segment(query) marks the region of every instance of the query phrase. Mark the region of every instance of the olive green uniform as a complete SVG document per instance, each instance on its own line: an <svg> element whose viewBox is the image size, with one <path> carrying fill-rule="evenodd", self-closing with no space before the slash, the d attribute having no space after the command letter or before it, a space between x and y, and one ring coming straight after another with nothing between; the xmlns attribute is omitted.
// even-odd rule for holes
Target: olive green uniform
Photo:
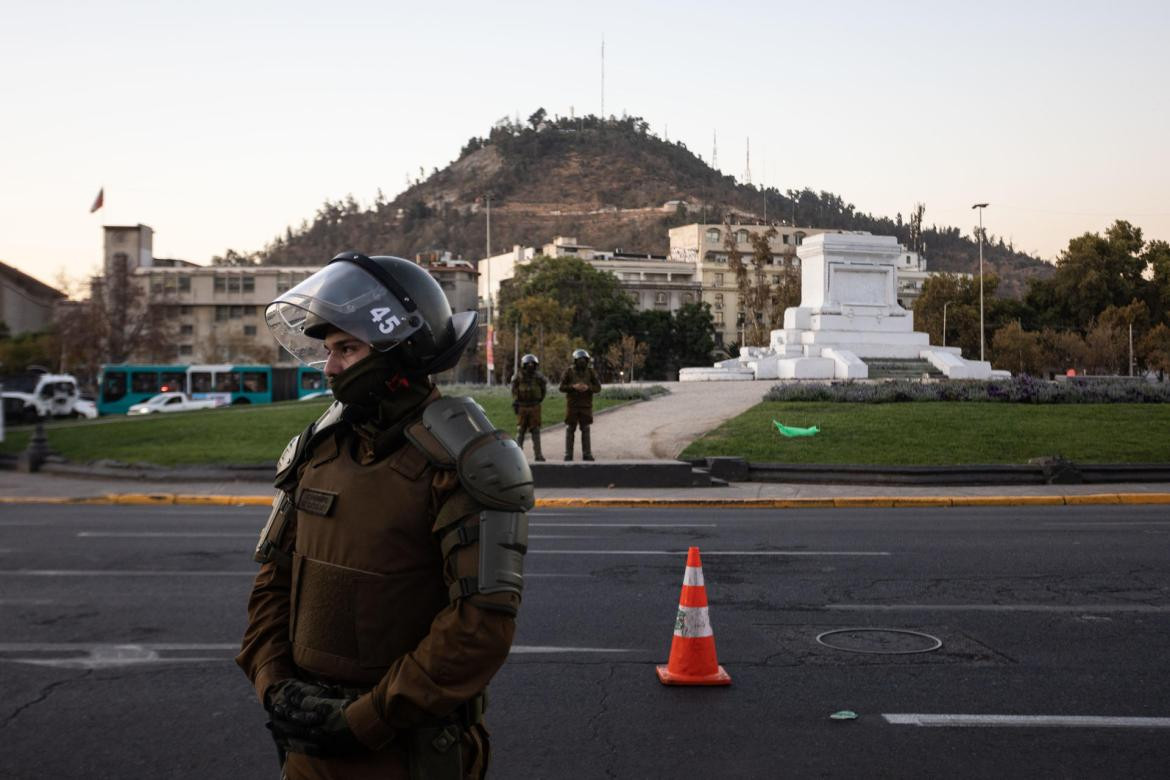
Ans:
<svg viewBox="0 0 1170 780"><path fill-rule="evenodd" d="M601 390L600 382L594 369L587 365L583 369L573 365L566 369L562 377L559 388L566 396L566 415L565 419L566 429L565 460L572 460L576 427L581 426L582 456L588 460L592 459L590 429L593 420L593 395ZM577 384L587 385L587 390L581 392L573 388Z"/></svg>
<svg viewBox="0 0 1170 780"><path fill-rule="evenodd" d="M301 778L409 778L407 745L426 728L457 723L464 777L479 777L486 771L487 733L480 720L483 691L510 651L519 599L517 592L467 593L468 574L478 571L477 527L483 506L462 487L452 459L438 446L423 446L426 432L410 422L439 397L437 389L383 403L379 425L340 423L314 441L299 465L288 526L280 539L281 557L262 564L249 601L249 623L237 661L252 681L260 700L272 684L288 677L344 687L361 695L343 713L350 728L368 751L338 758L319 758L288 752L283 771L289 780ZM451 545L451 531L459 531L459 542Z"/></svg>
<svg viewBox="0 0 1170 780"><path fill-rule="evenodd" d="M542 403L547 394L548 381L539 371L527 372L522 369L512 380L511 387L513 406L517 416L517 442L523 448L525 433L531 432L534 456L538 459L542 459L540 432Z"/></svg>

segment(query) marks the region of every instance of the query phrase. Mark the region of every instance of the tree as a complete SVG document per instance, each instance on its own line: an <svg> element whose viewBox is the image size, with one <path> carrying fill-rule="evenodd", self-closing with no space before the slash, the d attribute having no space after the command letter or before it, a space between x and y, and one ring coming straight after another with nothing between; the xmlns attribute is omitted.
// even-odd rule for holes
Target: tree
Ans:
<svg viewBox="0 0 1170 780"><path fill-rule="evenodd" d="M1160 376L1164 378L1166 373L1170 372L1170 326L1160 323L1149 331L1139 344L1139 355L1147 369L1158 372Z"/></svg>
<svg viewBox="0 0 1170 780"><path fill-rule="evenodd" d="M1089 374L1121 374L1121 367L1127 363L1128 338L1126 333L1106 321L1097 321L1092 325L1084 339L1085 348L1083 360Z"/></svg>
<svg viewBox="0 0 1170 780"><path fill-rule="evenodd" d="M1084 365L1085 344L1080 334L1074 331L1060 331L1050 328L1046 328L1039 332L1038 340L1046 373L1064 374L1070 369L1075 369Z"/></svg>
<svg viewBox="0 0 1170 780"><path fill-rule="evenodd" d="M781 323L785 308L799 303L799 273L795 268L791 256L783 256L774 283L769 277L769 271L774 270L775 260L770 243L777 231L771 227L763 233L749 233L753 251L746 259L737 247L737 233L729 223L724 222L724 246L727 251L729 268L735 273L743 339L744 344L759 346L768 345L770 331Z"/></svg>
<svg viewBox="0 0 1170 780"><path fill-rule="evenodd" d="M624 335L607 350L604 360L609 380L620 379L628 380L632 379L645 363L649 348L645 343L640 343L631 335Z"/></svg>
<svg viewBox="0 0 1170 780"><path fill-rule="evenodd" d="M1016 374L1040 375L1044 373L1044 358L1037 334L1025 331L1018 320L1009 323L996 331L992 339L991 355L993 363Z"/></svg>
<svg viewBox="0 0 1170 780"><path fill-rule="evenodd" d="M709 303L684 304L673 316L674 322L674 339L673 350L678 367L706 366L710 364L715 347L713 319Z"/></svg>
<svg viewBox="0 0 1170 780"><path fill-rule="evenodd" d="M547 297L535 295L515 300L509 308L506 319L501 315L497 337L498 347L494 352L502 370L498 376L510 377L519 355L534 353L540 361L542 369L551 377L567 366L571 340L569 331L573 314L572 310ZM517 334L519 338L519 354L516 353Z"/></svg>
<svg viewBox="0 0 1170 780"><path fill-rule="evenodd" d="M1144 245L1141 229L1119 219L1106 232L1105 237L1095 233L1086 233L1071 240L1057 261L1055 274L1050 280L1033 282L1026 300L1041 322L1058 327L1087 331L1100 313L1109 306L1124 306L1136 299L1145 299L1148 285L1143 276L1148 261L1140 253Z"/></svg>
<svg viewBox="0 0 1170 780"><path fill-rule="evenodd" d="M526 264L518 266L511 282L502 286L499 299L500 321L505 323L513 321L516 301L529 296L539 296L550 299L572 312L568 334L595 354L602 354L622 333L630 330L630 319L634 310L633 303L613 275L596 269L578 258L566 257L553 258L541 256Z"/></svg>
<svg viewBox="0 0 1170 780"><path fill-rule="evenodd" d="M1148 295L1147 299L1153 322L1170 324L1170 243L1160 240L1150 241L1142 255L1149 276Z"/></svg>

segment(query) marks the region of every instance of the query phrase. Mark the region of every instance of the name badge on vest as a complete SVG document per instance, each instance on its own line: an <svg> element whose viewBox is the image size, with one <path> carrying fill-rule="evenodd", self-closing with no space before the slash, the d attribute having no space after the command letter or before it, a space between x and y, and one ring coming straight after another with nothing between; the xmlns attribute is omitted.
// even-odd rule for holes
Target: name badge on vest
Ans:
<svg viewBox="0 0 1170 780"><path fill-rule="evenodd" d="M331 492L307 488L300 491L296 504L297 508L308 513L321 516L329 516L336 500L337 494Z"/></svg>

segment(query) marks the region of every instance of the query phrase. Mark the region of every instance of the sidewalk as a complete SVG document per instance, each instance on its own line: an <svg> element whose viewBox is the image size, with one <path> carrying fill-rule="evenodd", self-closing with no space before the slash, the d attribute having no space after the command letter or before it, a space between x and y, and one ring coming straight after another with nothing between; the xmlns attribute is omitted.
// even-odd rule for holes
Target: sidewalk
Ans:
<svg viewBox="0 0 1170 780"><path fill-rule="evenodd" d="M772 382L656 382L631 385L661 385L671 392L667 395L654 396L651 400L626 405L598 413L591 428L592 450L597 460L673 460L693 441L714 428L761 402ZM546 419L542 442L543 454L550 460L560 460L564 453L564 427L560 420ZM580 459L580 437L578 433L575 449L575 458ZM531 457L531 443L526 441L525 452Z"/></svg>
<svg viewBox="0 0 1170 780"><path fill-rule="evenodd" d="M1148 503L1170 505L1170 484L1156 483L1096 485L1037 485L946 487L783 484L741 482L722 487L682 488L550 488L537 490L537 507L642 506L721 506L730 508L769 507L1011 505L1031 505ZM0 471L0 504L56 503L89 500L105 503L149 504L231 504L268 505L275 493L269 482L223 481L169 483L140 480L96 479Z"/></svg>

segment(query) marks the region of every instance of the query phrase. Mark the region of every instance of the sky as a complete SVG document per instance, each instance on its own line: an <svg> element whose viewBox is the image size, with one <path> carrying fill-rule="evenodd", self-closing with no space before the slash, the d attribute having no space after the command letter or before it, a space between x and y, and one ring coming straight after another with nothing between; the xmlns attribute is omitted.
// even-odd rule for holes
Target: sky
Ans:
<svg viewBox="0 0 1170 780"><path fill-rule="evenodd" d="M925 203L925 222L958 226L969 234L977 219L970 204L989 202L983 218L988 232L1051 261L1076 234L1103 231L1119 217L1140 225L1149 239L1170 237L1170 2L832 2L521 2L253 1L245 0L79 2L0 0L0 259L50 284L81 281L100 268L102 224L146 224L154 228L154 255L206 263L229 248L249 252L313 216L321 203L351 194L363 205L405 189L407 179L451 163L469 137L485 135L497 119L545 109L551 116L602 112L601 45L605 42L604 113L642 116L659 136L681 141L709 162L716 137L720 169L743 179L749 138L752 182L784 189L808 187L837 193L861 210L888 217ZM105 207L91 215L88 208L104 186ZM365 251L394 253L395 247L363 247Z"/></svg>

